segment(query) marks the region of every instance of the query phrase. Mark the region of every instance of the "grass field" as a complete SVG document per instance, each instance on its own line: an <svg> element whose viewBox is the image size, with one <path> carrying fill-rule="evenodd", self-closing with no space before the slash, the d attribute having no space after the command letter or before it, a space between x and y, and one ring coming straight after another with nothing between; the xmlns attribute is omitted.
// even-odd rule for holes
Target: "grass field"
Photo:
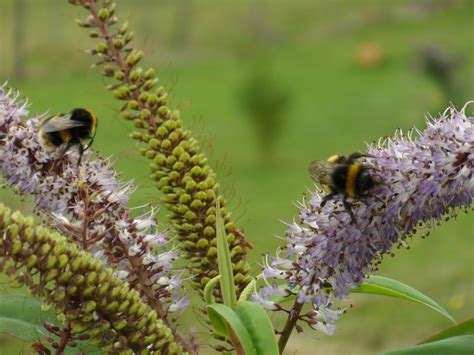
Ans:
<svg viewBox="0 0 474 355"><path fill-rule="evenodd" d="M129 1L124 3L132 27L136 27L138 40L150 54L147 63L157 67L163 85L172 90L173 105L182 111L185 123L193 130L216 168L233 207L234 215L256 247L250 259L259 264L262 253L273 252L281 242L273 234L283 235L285 228L281 221L291 221L296 215L294 204L313 185L306 171L309 160L326 157L335 152L347 153L364 149L364 144L393 133L396 128L422 127L425 113L433 113L449 103L437 86L415 67L415 51L420 44L437 43L463 56L463 64L458 75L465 83L465 94L473 98L474 72L472 7L454 7L417 17L409 16L391 21L374 21L367 14L367 23L351 22L351 9L356 15L380 8L375 1L363 1L361 7L338 2L334 6L322 1L320 6L329 16L315 12L314 19L307 13L311 6L309 1L295 1L294 9L285 13L283 0L268 11L268 22L278 29L279 41L267 47L265 55L271 61L275 76L285 87L291 100L283 132L277 142L273 156L262 162L253 128L239 105L238 92L254 59L247 49L252 48L252 35L246 32L239 36L233 14L244 15L247 2L228 8L207 0L197 10L191 43L184 49L172 48L172 31L159 32L154 21L131 11ZM102 155L112 156L124 179L135 179L139 187L132 201L133 205L149 202L158 205L160 197L148 179L147 163L137 155L134 141L126 137L133 129L115 113L115 104L95 70L89 70L90 60L81 52L89 43L84 33L74 26L73 19L77 9L70 9L64 0L56 11L60 14L61 38L57 47L47 42L46 29L41 30L41 20L35 19L28 28L26 79L9 81L30 98L32 112L61 112L77 106L87 106L98 114L100 123L94 149ZM471 213L437 227L427 240L414 239L410 250L401 250L383 262L380 274L401 280L428 294L445 307L460 321L472 315L474 307L473 223ZM309 331L292 338L287 354L370 354L414 343L450 324L444 318L422 307L389 299L360 295L353 298L354 307L338 322L339 332L331 338ZM6 58L0 70L0 82L9 79L12 63L9 48L11 1L0 0L0 5L7 9L0 21L5 28L0 37L0 55ZM377 43L385 55L384 64L361 69L354 62L354 53L360 45L370 42ZM15 354L21 351L18 342L0 336L0 354ZM173 7L170 1L160 1L164 11L156 13L164 29L172 24L168 19ZM8 204L28 211L27 205L17 200L10 191L0 192L0 198ZM46 13L46 0L35 4L37 11ZM159 50L150 39L157 32ZM395 2L403 9L406 1ZM340 19L342 31L334 25ZM352 25L345 29L343 20ZM163 222L167 213L162 210ZM459 98L449 98L458 103Z"/></svg>

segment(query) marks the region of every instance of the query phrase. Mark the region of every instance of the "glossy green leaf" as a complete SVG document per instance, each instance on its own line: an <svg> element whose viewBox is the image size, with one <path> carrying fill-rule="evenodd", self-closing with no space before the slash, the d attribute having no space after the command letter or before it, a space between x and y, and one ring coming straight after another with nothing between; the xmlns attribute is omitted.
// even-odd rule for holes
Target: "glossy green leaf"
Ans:
<svg viewBox="0 0 474 355"><path fill-rule="evenodd" d="M273 326L265 310L257 303L248 301L245 301L238 304L235 311L239 317L249 333L258 355L278 355L279 353L277 342Z"/></svg>
<svg viewBox="0 0 474 355"><path fill-rule="evenodd" d="M29 295L22 295L9 294L0 296L0 333L8 334L24 341L29 342L41 339L44 339L44 335L49 334L43 326L43 322L49 322L60 326L60 322L57 319L54 310L43 311L41 301ZM87 354L103 354L97 348L86 341L78 341L76 348L66 348L65 354L76 354L80 351Z"/></svg>
<svg viewBox="0 0 474 355"><path fill-rule="evenodd" d="M375 276L373 275L368 277L367 281L363 283L357 288L351 289L351 293L361 293L382 295L407 300L424 305L443 315L451 321L456 324L456 322L452 316L443 308L433 300L419 291L403 283L396 280L381 276Z"/></svg>
<svg viewBox="0 0 474 355"><path fill-rule="evenodd" d="M457 336L429 343L396 350L384 353L384 355L472 355L474 352L474 336L470 335L466 335L462 336Z"/></svg>
<svg viewBox="0 0 474 355"><path fill-rule="evenodd" d="M236 349L242 349L246 355L257 355L256 348L248 331L237 313L231 308L223 304L215 303L207 306L207 312L215 331L219 334L231 339ZM232 339L236 337L238 344L235 344L236 340Z"/></svg>
<svg viewBox="0 0 474 355"><path fill-rule="evenodd" d="M47 333L45 329L41 326L30 323L26 321L10 318L0 316L0 333L7 334L28 342L43 339L45 334Z"/></svg>
<svg viewBox="0 0 474 355"><path fill-rule="evenodd" d="M56 317L53 311L45 312L41 310L41 302L37 299L27 295L15 295L10 294L0 296L0 332L13 336L25 341L33 341L42 338L47 332L43 327L43 322L56 322Z"/></svg>
<svg viewBox="0 0 474 355"><path fill-rule="evenodd" d="M41 326L45 322L51 322L53 323L57 322L55 313L53 310L45 311L41 310L42 304L38 299L28 295L23 295L8 294L0 296L0 317L6 318L10 318L24 321Z"/></svg>
<svg viewBox="0 0 474 355"><path fill-rule="evenodd" d="M216 229L217 249L217 253L219 273L221 276L220 282L223 301L228 307L234 308L236 304L236 293L233 274L232 264L223 221L221 216L219 199L216 204Z"/></svg>
<svg viewBox="0 0 474 355"><path fill-rule="evenodd" d="M450 327L438 333L433 335L418 344L423 344L432 342L440 340L451 337L463 335L474 335L474 318L472 318L467 320L456 325Z"/></svg>

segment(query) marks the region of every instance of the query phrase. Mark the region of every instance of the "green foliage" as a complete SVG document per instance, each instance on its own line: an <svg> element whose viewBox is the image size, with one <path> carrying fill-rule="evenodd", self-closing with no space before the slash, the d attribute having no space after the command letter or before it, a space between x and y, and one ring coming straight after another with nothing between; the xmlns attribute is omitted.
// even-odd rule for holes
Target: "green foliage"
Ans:
<svg viewBox="0 0 474 355"><path fill-rule="evenodd" d="M383 353L385 355L459 355L472 355L474 352L474 336L470 335L460 336L452 337L429 343Z"/></svg>
<svg viewBox="0 0 474 355"><path fill-rule="evenodd" d="M410 301L424 305L441 314L456 324L456 322L452 316L442 307L430 298L414 288L396 280L381 276L372 275L368 277L367 281L363 283L357 288L351 289L351 293L358 293L375 294L393 297Z"/></svg>
<svg viewBox="0 0 474 355"><path fill-rule="evenodd" d="M0 332L16 337L24 341L31 342L41 340L47 335L53 335L45 330L44 323L47 322L53 324L60 325L53 310L43 311L41 302L36 298L30 296L9 294L0 296ZM73 348L68 347L65 352L67 354L75 354L79 351L89 354L101 354L95 347L87 341L76 341L77 345Z"/></svg>
<svg viewBox="0 0 474 355"><path fill-rule="evenodd" d="M249 71L248 76L242 87L240 94L240 103L252 125L258 138L263 160L267 160L272 157L276 139L281 135L281 131L287 117L288 107L291 101L291 97L287 87L276 79L277 73L271 69L271 65L267 61L263 64L257 64Z"/></svg>
<svg viewBox="0 0 474 355"><path fill-rule="evenodd" d="M451 337L465 335L474 335L474 317L465 321L445 329L438 333L433 335L426 339L419 343L424 344L444 339Z"/></svg>
<svg viewBox="0 0 474 355"><path fill-rule="evenodd" d="M217 244L218 264L220 279L221 291L224 304L230 308L234 308L236 304L236 293L232 268L232 265L227 238L220 211L220 204L217 200L216 211L216 232Z"/></svg>
<svg viewBox="0 0 474 355"><path fill-rule="evenodd" d="M255 303L246 301L238 304L234 310L226 305L220 304L212 304L207 306L209 318L216 332L217 333L230 339L239 354L271 355L275 355L279 354L272 324L263 308L259 305ZM239 352L241 348L243 352Z"/></svg>

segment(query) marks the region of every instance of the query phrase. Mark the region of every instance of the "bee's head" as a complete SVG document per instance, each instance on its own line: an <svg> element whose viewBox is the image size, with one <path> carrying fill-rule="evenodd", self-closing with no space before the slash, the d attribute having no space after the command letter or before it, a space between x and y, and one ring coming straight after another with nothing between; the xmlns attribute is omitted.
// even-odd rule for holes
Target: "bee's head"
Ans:
<svg viewBox="0 0 474 355"><path fill-rule="evenodd" d="M371 189L375 184L373 179L368 170L364 169L363 169L360 174L357 180L357 191L360 193L364 193Z"/></svg>
<svg viewBox="0 0 474 355"><path fill-rule="evenodd" d="M81 108L76 108L71 111L71 118L72 120L84 122L88 124L92 125L93 121L93 114L89 111L85 109Z"/></svg>

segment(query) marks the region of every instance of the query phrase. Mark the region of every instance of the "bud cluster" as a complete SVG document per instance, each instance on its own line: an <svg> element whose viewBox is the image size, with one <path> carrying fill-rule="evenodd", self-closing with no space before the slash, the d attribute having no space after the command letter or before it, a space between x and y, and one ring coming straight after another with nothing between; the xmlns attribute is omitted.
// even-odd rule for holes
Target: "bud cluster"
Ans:
<svg viewBox="0 0 474 355"><path fill-rule="evenodd" d="M82 251L73 243L67 241L66 238L41 226L35 228L33 217L25 217L19 212L13 213L0 203L0 266L0 270L9 275L12 286L26 285L33 294L43 299L46 305L53 305L60 318L71 323L71 333L75 336L81 335L81 339L92 338L104 352L121 352L130 354L143 351L147 352L181 354L183 350L176 342L171 331L151 308L142 301L138 292L130 288L129 284L113 276L113 270L105 266L88 252Z"/></svg>

